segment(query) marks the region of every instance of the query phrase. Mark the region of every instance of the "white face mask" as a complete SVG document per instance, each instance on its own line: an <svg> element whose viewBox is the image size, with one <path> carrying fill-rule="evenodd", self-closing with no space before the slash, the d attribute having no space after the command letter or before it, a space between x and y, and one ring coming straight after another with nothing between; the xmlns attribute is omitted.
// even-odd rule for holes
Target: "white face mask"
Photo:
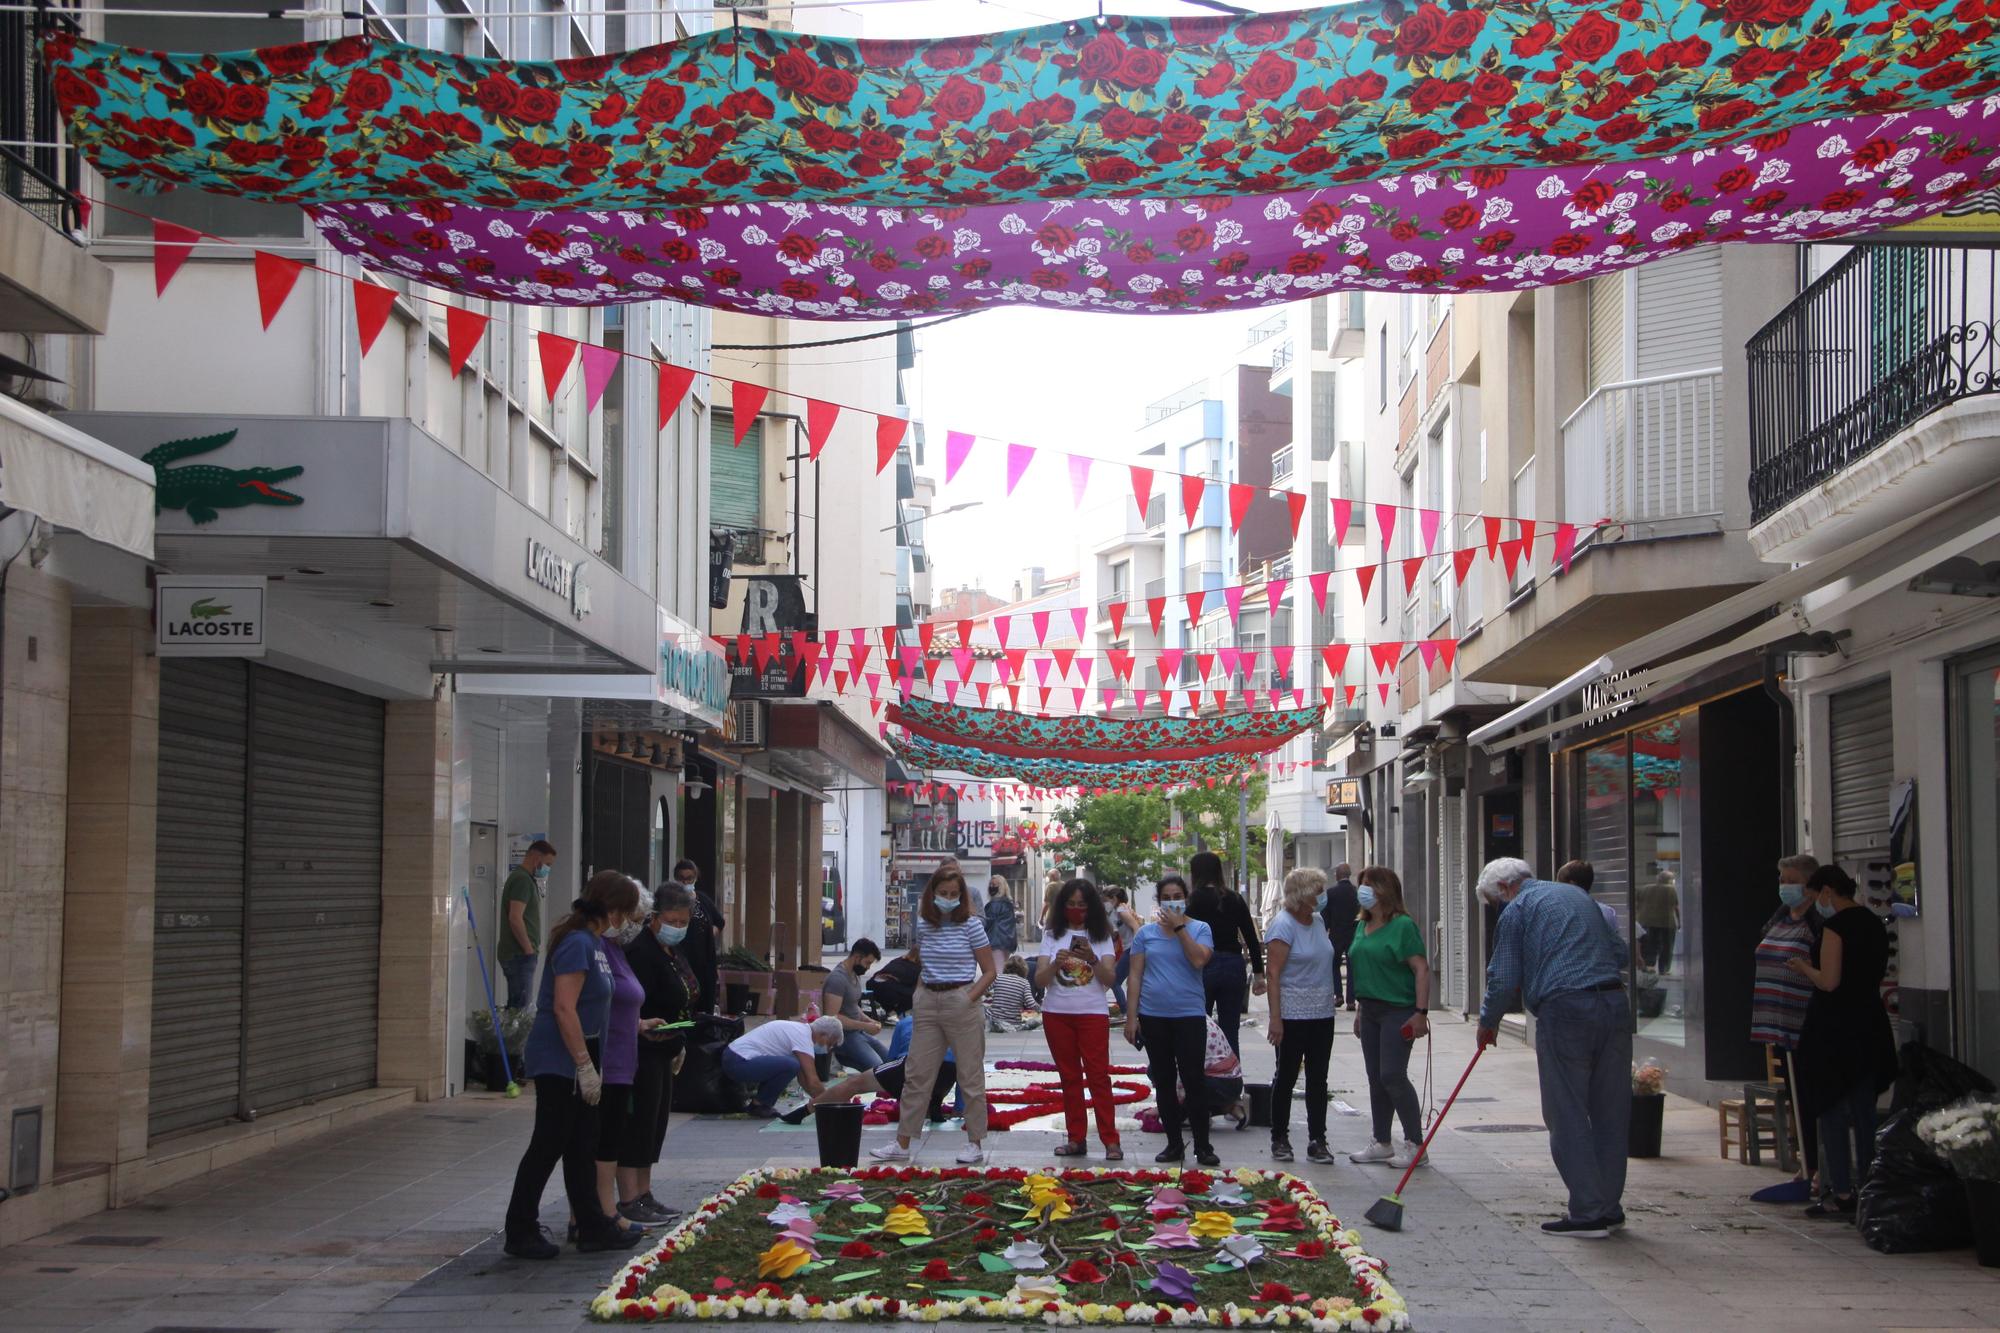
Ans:
<svg viewBox="0 0 2000 1333"><path fill-rule="evenodd" d="M639 936L643 929L643 921L638 919L632 919L619 926L607 931L607 935L621 945L629 944Z"/></svg>
<svg viewBox="0 0 2000 1333"><path fill-rule="evenodd" d="M955 912L960 905L961 899L957 897L947 898L943 896L934 895L934 903L940 912L947 915Z"/></svg>

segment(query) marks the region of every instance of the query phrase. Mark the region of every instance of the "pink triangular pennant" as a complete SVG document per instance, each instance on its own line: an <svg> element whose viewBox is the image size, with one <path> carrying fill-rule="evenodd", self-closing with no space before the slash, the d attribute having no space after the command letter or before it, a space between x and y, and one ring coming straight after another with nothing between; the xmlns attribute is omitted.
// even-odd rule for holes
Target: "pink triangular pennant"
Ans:
<svg viewBox="0 0 2000 1333"><path fill-rule="evenodd" d="M964 680L971 680L974 660L972 650L962 645L951 650L952 659L959 679Z"/></svg>
<svg viewBox="0 0 2000 1333"><path fill-rule="evenodd" d="M975 437L970 433L955 431L947 433L946 448L946 484L951 483L964 463L975 441Z"/></svg>
<svg viewBox="0 0 2000 1333"><path fill-rule="evenodd" d="M1554 553L1555 559L1563 573L1568 572L1573 555L1578 535L1578 528L1573 524L1565 522L1557 525L1554 540Z"/></svg>
<svg viewBox="0 0 2000 1333"><path fill-rule="evenodd" d="M1006 494L1012 496L1019 481L1035 455L1035 450L1031 447L1010 443L1007 447L1007 469Z"/></svg>
<svg viewBox="0 0 2000 1333"><path fill-rule="evenodd" d="M1089 615L1087 607L1072 608L1070 613L1076 637L1080 644L1086 641Z"/></svg>
<svg viewBox="0 0 2000 1333"><path fill-rule="evenodd" d="M1353 501L1348 499L1336 498L1331 501L1333 516L1335 546L1344 545L1346 534L1351 524Z"/></svg>
<svg viewBox="0 0 2000 1333"><path fill-rule="evenodd" d="M1183 649L1162 649L1159 653L1156 664L1159 679L1163 687L1170 685L1177 675L1185 653Z"/></svg>
<svg viewBox="0 0 2000 1333"><path fill-rule="evenodd" d="M610 380L623 358L620 352L611 348L587 344L581 349L586 402L586 413L595 411L607 388Z"/></svg>
<svg viewBox="0 0 2000 1333"><path fill-rule="evenodd" d="M1277 578L1269 581L1266 586L1267 610L1274 614L1279 605L1284 599L1289 583L1289 579Z"/></svg>
<svg viewBox="0 0 2000 1333"><path fill-rule="evenodd" d="M1283 676L1290 676L1295 650L1294 646L1286 645L1284 646L1273 646L1270 650L1275 674Z"/></svg>
<svg viewBox="0 0 2000 1333"><path fill-rule="evenodd" d="M997 642L1003 649L1008 646L1012 615L996 615L993 619L992 623L997 636Z"/></svg>
<svg viewBox="0 0 2000 1333"><path fill-rule="evenodd" d="M809 448L809 461L816 461L827 442L841 411L839 404L808 398L806 403L807 433Z"/></svg>
<svg viewBox="0 0 2000 1333"><path fill-rule="evenodd" d="M1437 650L1435 642L1431 640L1424 640L1419 642L1419 652L1426 671L1434 667L1437 657Z"/></svg>
<svg viewBox="0 0 2000 1333"><path fill-rule="evenodd" d="M1050 611L1038 611L1031 613L1031 620L1035 633L1037 647L1045 647L1052 614Z"/></svg>
<svg viewBox="0 0 2000 1333"><path fill-rule="evenodd" d="M1386 552L1391 543L1398 518L1398 506L1387 503L1377 503L1374 507L1377 524L1383 548Z"/></svg>
<svg viewBox="0 0 2000 1333"><path fill-rule="evenodd" d="M1092 460L1089 456L1072 454L1068 459L1068 467L1074 507L1081 508L1088 485Z"/></svg>
<svg viewBox="0 0 2000 1333"><path fill-rule="evenodd" d="M1308 580L1311 590L1316 610L1321 613L1325 613L1330 580L1332 571L1326 571L1311 575Z"/></svg>
<svg viewBox="0 0 2000 1333"><path fill-rule="evenodd" d="M1245 589L1240 585L1231 585L1224 589L1225 600L1228 610L1230 621L1233 627L1238 623Z"/></svg>
<svg viewBox="0 0 2000 1333"><path fill-rule="evenodd" d="M1435 552L1437 539L1442 516L1441 511L1423 508L1420 512L1420 530L1423 538L1425 551L1430 554Z"/></svg>

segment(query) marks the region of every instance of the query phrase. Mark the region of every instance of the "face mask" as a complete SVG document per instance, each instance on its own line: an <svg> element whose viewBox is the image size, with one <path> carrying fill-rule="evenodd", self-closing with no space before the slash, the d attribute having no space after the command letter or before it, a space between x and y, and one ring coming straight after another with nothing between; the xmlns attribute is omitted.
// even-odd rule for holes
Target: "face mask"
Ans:
<svg viewBox="0 0 2000 1333"><path fill-rule="evenodd" d="M1169 916L1178 916L1185 912L1186 905L1184 900L1178 899L1160 901L1160 909Z"/></svg>
<svg viewBox="0 0 2000 1333"><path fill-rule="evenodd" d="M1816 909L1822 918L1831 918L1836 914L1836 910L1835 906L1829 903L1821 902L1816 904Z"/></svg>
<svg viewBox="0 0 2000 1333"><path fill-rule="evenodd" d="M657 929L657 937L662 945L673 946L680 944L685 938L688 932L688 927L662 923Z"/></svg>
<svg viewBox="0 0 2000 1333"><path fill-rule="evenodd" d="M1779 884L1778 893L1783 905L1788 908L1795 908L1804 900L1804 890L1803 886L1792 884Z"/></svg>
<svg viewBox="0 0 2000 1333"><path fill-rule="evenodd" d="M542 865L535 870L534 877L538 882L546 882L549 876L551 868L547 865Z"/></svg>
<svg viewBox="0 0 2000 1333"><path fill-rule="evenodd" d="M1316 898L1316 903L1315 907L1317 911L1324 911L1328 903L1328 895L1325 891L1321 891Z"/></svg>
<svg viewBox="0 0 2000 1333"><path fill-rule="evenodd" d="M643 928L643 922L639 920L631 920L612 930L607 932L613 940L622 945L628 944L638 937Z"/></svg>
<svg viewBox="0 0 2000 1333"><path fill-rule="evenodd" d="M1069 924L1074 927L1079 927L1087 924L1088 914L1088 908L1084 905L1072 905L1066 908L1066 916Z"/></svg>
<svg viewBox="0 0 2000 1333"><path fill-rule="evenodd" d="M1357 888L1357 901L1359 906L1365 910L1373 909L1377 903L1377 893L1371 886L1363 885Z"/></svg>
<svg viewBox="0 0 2000 1333"><path fill-rule="evenodd" d="M934 896L934 903L940 913L948 915L955 912L961 904L961 899L957 897L947 898L943 896Z"/></svg>

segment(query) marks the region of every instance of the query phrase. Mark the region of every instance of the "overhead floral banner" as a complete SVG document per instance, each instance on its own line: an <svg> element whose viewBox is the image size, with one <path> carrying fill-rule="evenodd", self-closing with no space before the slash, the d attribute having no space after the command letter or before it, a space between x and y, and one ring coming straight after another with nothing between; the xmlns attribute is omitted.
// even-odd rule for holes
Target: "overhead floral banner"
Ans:
<svg viewBox="0 0 2000 1333"><path fill-rule="evenodd" d="M1052 24L993 36L874 42L730 27L619 56L536 63L467 57L358 36L232 54L170 55L52 35L47 46L70 138L110 180L137 190L185 185L282 203L425 197L498 206L653 207L768 200L936 205L1057 197L1202 196L1319 188L1434 166L1502 166L1630 160L1707 146L1824 117L1935 107L1999 88L2000 40L1983 3L1911 5L1902 0L1721 0L1650 7L1639 0L1472 1L1453 6L1385 0L1298 13Z"/></svg>
<svg viewBox="0 0 2000 1333"><path fill-rule="evenodd" d="M1828 121L1762 136L1724 149L1613 165L1441 171L1257 199L1091 200L918 209L780 203L664 211L504 211L474 205L346 203L311 210L325 238L369 267L472 295L529 303L606 304L672 298L717 308L831 319L879 319L1005 305L1148 312L1193 312L1277 304L1331 288L1429 292L1526 288L1613 271L1710 241L1804 242L1867 233L1934 215L2000 184L2000 98L1937 111Z"/></svg>
<svg viewBox="0 0 2000 1333"><path fill-rule="evenodd" d="M889 721L902 725L911 735L942 744L971 747L992 755L1031 759L1053 755L1080 762L1101 763L1135 759L1188 760L1233 755L1232 763L1272 749L1318 724L1323 711L1318 707L1279 711L1238 712L1200 717L1164 717L1120 718L1096 716L1040 717L1013 711L958 707L915 695L889 712Z"/></svg>
<svg viewBox="0 0 2000 1333"><path fill-rule="evenodd" d="M899 761L914 771L944 771L982 778L1012 778L1036 787L1120 790L1154 787L1174 788L1242 780L1252 763L1245 755L1218 755L1203 759L1171 760L1131 760L1096 764L1054 754L1038 758L998 756L979 749L942 744L916 736L892 742Z"/></svg>

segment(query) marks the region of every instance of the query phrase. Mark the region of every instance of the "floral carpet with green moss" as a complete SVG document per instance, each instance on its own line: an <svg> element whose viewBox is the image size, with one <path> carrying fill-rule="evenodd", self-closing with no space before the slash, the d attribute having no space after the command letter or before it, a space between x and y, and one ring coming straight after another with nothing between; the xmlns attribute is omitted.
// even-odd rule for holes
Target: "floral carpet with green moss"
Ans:
<svg viewBox="0 0 2000 1333"><path fill-rule="evenodd" d="M1319 1330L1408 1328L1408 1309L1351 1230L1345 1229L1306 1181L1280 1172L880 1168L782 1169L749 1173L716 1195L624 1268L591 1306L594 1316L611 1322L697 1318L905 1319L928 1322L951 1318L1023 1322L1307 1327Z"/></svg>

